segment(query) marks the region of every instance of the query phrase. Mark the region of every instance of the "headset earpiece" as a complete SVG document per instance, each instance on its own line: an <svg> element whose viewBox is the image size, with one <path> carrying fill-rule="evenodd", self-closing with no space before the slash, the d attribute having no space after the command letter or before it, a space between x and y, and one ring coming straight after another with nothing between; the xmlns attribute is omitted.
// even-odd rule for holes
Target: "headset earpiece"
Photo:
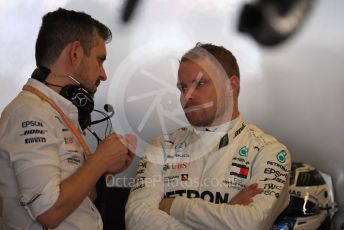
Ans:
<svg viewBox="0 0 344 230"><path fill-rule="evenodd" d="M91 125L91 113L94 109L94 105L93 94L88 91L84 88L79 85L67 85L61 88L60 95L61 95L71 102L77 107L78 111L78 115L79 123L80 127L84 130ZM31 77L39 81L48 85L54 85L46 83L46 79L50 73L50 69L40 66L35 69L32 74ZM67 76L78 83L72 76Z"/></svg>
<svg viewBox="0 0 344 230"><path fill-rule="evenodd" d="M94 108L94 102L92 94L85 89L81 87L78 85L66 85L61 89L60 94L61 95L70 101L77 107L79 114L79 123L82 129L85 129L90 125L91 121L91 117L90 115Z"/></svg>
<svg viewBox="0 0 344 230"><path fill-rule="evenodd" d="M50 73L50 69L43 67L37 67L33 72L31 76L31 78L35 79L41 82L45 82L46 79Z"/></svg>

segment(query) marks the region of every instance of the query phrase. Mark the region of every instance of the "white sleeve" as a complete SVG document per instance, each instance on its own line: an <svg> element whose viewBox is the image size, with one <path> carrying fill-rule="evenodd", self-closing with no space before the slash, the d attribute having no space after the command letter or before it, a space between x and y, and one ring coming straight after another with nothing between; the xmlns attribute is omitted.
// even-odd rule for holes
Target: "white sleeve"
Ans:
<svg viewBox="0 0 344 230"><path fill-rule="evenodd" d="M179 197L175 198L172 204L170 212L172 216L180 221L192 229L230 229L234 230L241 229L252 230L269 229L278 216L289 203L289 175L291 164L291 158L289 153L279 145L274 147L262 150L252 163L252 175L248 184L257 183L259 188L264 188L264 193L254 196L252 204L246 206L242 205L214 204L198 198L190 199L183 197ZM280 161L276 158L280 156Z"/></svg>
<svg viewBox="0 0 344 230"><path fill-rule="evenodd" d="M61 174L59 152L59 146L61 146L61 140L57 137L55 132L57 128L56 121L53 114L48 114L44 108L31 107L24 105L17 109L8 118L8 123L6 126L7 133L4 137L2 148L7 152L11 162L17 182L19 193L18 201L28 212L31 218L35 220L38 216L50 208L56 201L59 195L60 190L59 186L61 179Z"/></svg>
<svg viewBox="0 0 344 230"><path fill-rule="evenodd" d="M177 220L159 209L159 203L164 197L164 185L162 179L162 169L163 165L158 163L163 161L163 152L162 147L157 144L150 144L139 162L134 186L133 186L126 205L125 216L127 230L134 229L189 229Z"/></svg>

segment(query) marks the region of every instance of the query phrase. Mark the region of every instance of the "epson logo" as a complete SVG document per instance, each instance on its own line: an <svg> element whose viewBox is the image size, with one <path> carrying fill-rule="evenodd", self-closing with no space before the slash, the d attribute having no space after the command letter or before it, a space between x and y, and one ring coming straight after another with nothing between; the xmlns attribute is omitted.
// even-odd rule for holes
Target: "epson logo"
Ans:
<svg viewBox="0 0 344 230"><path fill-rule="evenodd" d="M276 176L274 177L281 177L281 176L285 178L289 177L288 176L288 173L283 173L279 171L272 168L265 168L264 173L267 174L272 174Z"/></svg>
<svg viewBox="0 0 344 230"><path fill-rule="evenodd" d="M42 122L36 121L26 121L22 122L22 128L25 128L29 126L38 126L43 127L43 126Z"/></svg>

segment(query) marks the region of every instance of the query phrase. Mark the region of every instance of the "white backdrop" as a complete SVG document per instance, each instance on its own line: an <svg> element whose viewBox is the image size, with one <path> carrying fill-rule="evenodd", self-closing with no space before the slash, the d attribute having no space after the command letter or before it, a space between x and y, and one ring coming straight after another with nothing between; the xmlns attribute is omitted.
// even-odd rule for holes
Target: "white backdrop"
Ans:
<svg viewBox="0 0 344 230"><path fill-rule="evenodd" d="M121 133L132 132L139 136L140 142L138 152L139 156L148 140L162 133L171 131L186 123L178 102L178 93L175 87L179 56L199 42L210 42L224 46L236 54L241 70L240 110L247 121L255 124L287 145L292 152L294 161L306 162L333 176L336 200L341 210L337 215L337 227L344 222L344 134L344 104L342 100L344 96L344 28L341 24L344 20L344 0L318 0L316 7L299 33L287 42L273 49L262 48L248 37L237 32L236 27L239 11L245 1L241 0L147 0L138 5L137 12L129 24L123 26L119 20L123 1L99 0L90 1L76 0L46 0L42 1L26 0L7 1L0 0L0 93L0 112L19 91L35 67L34 46L42 16L48 11L54 10L58 7L84 11L108 25L113 32L113 41L107 46L108 57L105 65L109 80L101 85L96 98L96 108L101 109L103 104L110 103L115 107L116 114L112 119L114 130ZM119 177L133 177L137 165L133 165ZM91 146L95 149L95 140L88 134L87 139ZM105 126L101 125L94 128L102 135Z"/></svg>

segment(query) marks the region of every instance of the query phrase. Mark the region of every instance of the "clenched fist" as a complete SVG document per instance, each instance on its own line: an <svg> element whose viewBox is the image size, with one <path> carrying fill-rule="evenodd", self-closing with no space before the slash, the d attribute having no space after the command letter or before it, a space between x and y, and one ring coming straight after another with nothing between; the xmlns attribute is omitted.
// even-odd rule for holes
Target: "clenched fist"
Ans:
<svg viewBox="0 0 344 230"><path fill-rule="evenodd" d="M116 174L126 169L131 163L135 155L134 154L136 149L137 143L137 139L135 135L128 134L123 137L114 133L112 133L101 142L97 148L94 156L100 163L104 165L104 172Z"/></svg>

